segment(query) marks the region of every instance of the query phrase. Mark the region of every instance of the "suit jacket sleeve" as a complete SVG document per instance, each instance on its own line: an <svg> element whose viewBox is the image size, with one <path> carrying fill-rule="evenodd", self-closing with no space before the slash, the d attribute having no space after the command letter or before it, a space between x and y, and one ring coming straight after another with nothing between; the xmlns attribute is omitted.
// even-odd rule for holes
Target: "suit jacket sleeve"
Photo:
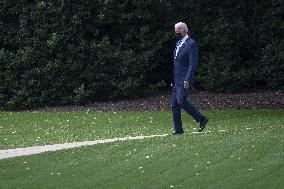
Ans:
<svg viewBox="0 0 284 189"><path fill-rule="evenodd" d="M189 65L185 80L188 81L189 81L189 83L193 81L194 76L196 67L198 60L198 48L196 42L193 42L190 46L188 53L189 59Z"/></svg>

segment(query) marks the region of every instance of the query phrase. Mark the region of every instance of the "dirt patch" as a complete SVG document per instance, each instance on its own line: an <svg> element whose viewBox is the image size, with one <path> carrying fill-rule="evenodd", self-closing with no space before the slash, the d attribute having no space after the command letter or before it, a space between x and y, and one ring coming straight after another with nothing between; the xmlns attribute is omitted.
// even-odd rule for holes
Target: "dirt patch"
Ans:
<svg viewBox="0 0 284 189"><path fill-rule="evenodd" d="M257 92L235 93L211 93L199 91L194 93L190 95L189 100L199 109L205 110L208 109L226 109L230 108L239 109L249 109L272 108L284 108L284 95L282 91L265 91ZM81 106L66 106L46 107L29 110L27 111L48 111L46 112L55 111L84 111L88 110L97 111L168 111L171 109L170 102L171 92L164 92L162 93L151 97L138 99L134 100L112 101L104 102L98 102L87 105Z"/></svg>

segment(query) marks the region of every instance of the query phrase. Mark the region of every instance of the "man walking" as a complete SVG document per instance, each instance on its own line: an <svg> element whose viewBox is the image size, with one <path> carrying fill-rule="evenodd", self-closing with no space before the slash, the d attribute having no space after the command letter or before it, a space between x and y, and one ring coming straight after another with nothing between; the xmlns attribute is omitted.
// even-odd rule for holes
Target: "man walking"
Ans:
<svg viewBox="0 0 284 189"><path fill-rule="evenodd" d="M181 108L183 109L190 115L194 118L196 122L201 123L197 131L200 132L205 128L208 121L208 118L202 115L188 100L188 96L190 92L194 89L194 78L196 67L198 60L198 48L196 42L192 38L188 36L188 28L186 24L182 22L178 22L180 23L175 24L175 33L178 39L174 53L174 77L172 87L172 100L171 98L173 117L174 126L173 130L174 130L173 134L175 135L185 133L182 127L181 114Z"/></svg>

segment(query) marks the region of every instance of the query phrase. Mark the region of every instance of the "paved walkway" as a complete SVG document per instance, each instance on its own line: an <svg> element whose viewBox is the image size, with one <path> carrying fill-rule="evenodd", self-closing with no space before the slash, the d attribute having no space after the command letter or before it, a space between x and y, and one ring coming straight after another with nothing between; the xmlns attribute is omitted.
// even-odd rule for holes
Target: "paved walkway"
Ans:
<svg viewBox="0 0 284 189"><path fill-rule="evenodd" d="M79 142L69 143L40 146L29 147L25 148L10 149L4 150L0 150L0 159L4 159L16 157L25 156L42 153L46 152L62 150L67 149L80 147L85 146L100 144L117 142L118 141L137 140L142 140L142 139L158 137L163 137L168 136L168 134L164 134L162 135L158 135L142 136L130 137L118 138L99 140L89 141Z"/></svg>

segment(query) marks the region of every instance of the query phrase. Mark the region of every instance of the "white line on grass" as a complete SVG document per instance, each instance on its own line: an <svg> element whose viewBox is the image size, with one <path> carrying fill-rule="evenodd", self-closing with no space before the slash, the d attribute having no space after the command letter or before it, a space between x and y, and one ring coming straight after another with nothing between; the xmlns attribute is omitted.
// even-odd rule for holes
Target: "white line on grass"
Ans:
<svg viewBox="0 0 284 189"><path fill-rule="evenodd" d="M0 150L0 159L12 158L15 157L32 155L41 153L45 152L61 150L73 148L77 148L82 146L86 146L99 144L110 143L120 141L135 140L139 140L148 138L159 137L163 137L168 136L168 134L164 134L162 135L138 136L132 137L131 136L122 138L118 138L99 140L89 141L79 142L69 143L40 146L29 147L25 148L10 149L4 150Z"/></svg>
<svg viewBox="0 0 284 189"><path fill-rule="evenodd" d="M163 134L161 135L140 136L130 137L132 136L122 138L118 138L99 140L90 141L76 142L70 143L56 144L40 146L29 147L23 148L10 149L4 150L0 150L0 160L10 158L24 156L32 155L46 152L62 150L67 149L76 148L84 146L94 145L99 144L110 143L120 141L135 140L139 140L148 138L159 137L164 137L169 135L167 134ZM192 132L188 134L200 134L209 133L212 131L208 131L206 132Z"/></svg>

